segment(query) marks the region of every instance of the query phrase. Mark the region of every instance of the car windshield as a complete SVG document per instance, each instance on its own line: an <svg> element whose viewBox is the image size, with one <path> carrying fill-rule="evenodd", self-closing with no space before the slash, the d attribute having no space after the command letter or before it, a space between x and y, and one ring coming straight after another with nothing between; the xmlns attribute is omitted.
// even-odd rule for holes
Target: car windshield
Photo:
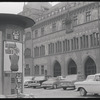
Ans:
<svg viewBox="0 0 100 100"><path fill-rule="evenodd" d="M86 79L86 81L93 80L95 76L96 75L88 75Z"/></svg>
<svg viewBox="0 0 100 100"><path fill-rule="evenodd" d="M35 81L40 80L44 80L46 78L42 76L38 76L40 77L35 77L34 79Z"/></svg>
<svg viewBox="0 0 100 100"><path fill-rule="evenodd" d="M70 75L66 76L65 80L70 81L77 80L77 75Z"/></svg>
<svg viewBox="0 0 100 100"><path fill-rule="evenodd" d="M49 78L48 81L55 81L57 79L55 78Z"/></svg>

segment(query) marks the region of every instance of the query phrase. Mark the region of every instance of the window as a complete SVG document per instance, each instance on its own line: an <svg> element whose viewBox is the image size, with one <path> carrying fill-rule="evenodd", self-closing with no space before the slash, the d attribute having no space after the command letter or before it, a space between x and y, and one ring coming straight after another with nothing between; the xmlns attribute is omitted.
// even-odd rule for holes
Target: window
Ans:
<svg viewBox="0 0 100 100"><path fill-rule="evenodd" d="M70 51L70 41L66 39L63 41L63 52L68 51Z"/></svg>
<svg viewBox="0 0 100 100"><path fill-rule="evenodd" d="M65 39L63 42L63 52L67 51L65 49Z"/></svg>
<svg viewBox="0 0 100 100"><path fill-rule="evenodd" d="M99 33L94 32L92 36L93 36L92 40L93 38L93 46L98 46L99 44Z"/></svg>
<svg viewBox="0 0 100 100"><path fill-rule="evenodd" d="M83 46L82 41L82 37L80 37L80 47L82 50L82 44Z"/></svg>
<svg viewBox="0 0 100 100"><path fill-rule="evenodd" d="M43 76L44 72L44 65L42 65L41 68L41 73Z"/></svg>
<svg viewBox="0 0 100 100"><path fill-rule="evenodd" d="M50 55L50 44L48 44L48 52Z"/></svg>
<svg viewBox="0 0 100 100"><path fill-rule="evenodd" d="M39 56L39 47L35 47L34 50L34 56L37 57Z"/></svg>
<svg viewBox="0 0 100 100"><path fill-rule="evenodd" d="M55 32L56 30L56 25L55 21L52 25L52 32Z"/></svg>
<svg viewBox="0 0 100 100"><path fill-rule="evenodd" d="M25 71L25 76L29 76L30 75L30 71L29 64L26 64Z"/></svg>
<svg viewBox="0 0 100 100"><path fill-rule="evenodd" d="M91 34L90 37L90 46L93 47L93 34Z"/></svg>
<svg viewBox="0 0 100 100"><path fill-rule="evenodd" d="M85 48L85 35L82 36L83 40L83 48Z"/></svg>
<svg viewBox="0 0 100 100"><path fill-rule="evenodd" d="M86 13L86 22L89 22L91 19L91 12L89 11L87 12Z"/></svg>
<svg viewBox="0 0 100 100"><path fill-rule="evenodd" d="M74 16L73 19L73 26L74 26L78 25L78 21L77 16Z"/></svg>
<svg viewBox="0 0 100 100"><path fill-rule="evenodd" d="M41 30L41 36L45 35L44 34L44 27L42 27Z"/></svg>
<svg viewBox="0 0 100 100"><path fill-rule="evenodd" d="M97 46L99 46L99 33L96 33L96 36Z"/></svg>
<svg viewBox="0 0 100 100"><path fill-rule="evenodd" d="M62 42L60 40L59 45L59 52L62 52Z"/></svg>
<svg viewBox="0 0 100 100"><path fill-rule="evenodd" d="M48 43L49 53L50 54L54 54L54 43L50 43L49 45Z"/></svg>
<svg viewBox="0 0 100 100"><path fill-rule="evenodd" d="M35 30L35 38L39 37L38 36L38 30Z"/></svg>
<svg viewBox="0 0 100 100"><path fill-rule="evenodd" d="M65 49L67 52L67 39L65 39Z"/></svg>
<svg viewBox="0 0 100 100"><path fill-rule="evenodd" d="M58 50L57 47L57 43L55 43L56 49L55 47L56 50L56 54Z"/></svg>
<svg viewBox="0 0 100 100"><path fill-rule="evenodd" d="M39 66L37 64L35 67L35 75L39 75Z"/></svg>
<svg viewBox="0 0 100 100"><path fill-rule="evenodd" d="M70 51L70 40L68 40L68 51Z"/></svg>
<svg viewBox="0 0 100 100"><path fill-rule="evenodd" d="M24 54L25 58L27 58L31 57L31 49L27 48L26 47Z"/></svg>
<svg viewBox="0 0 100 100"><path fill-rule="evenodd" d="M71 47L73 51L74 48L73 39L71 39Z"/></svg>
<svg viewBox="0 0 100 100"><path fill-rule="evenodd" d="M74 45L73 43L74 47L73 49L76 49L76 38L74 36L73 41Z"/></svg>
<svg viewBox="0 0 100 100"><path fill-rule="evenodd" d="M84 36L80 37L80 46L81 50L83 48L88 48L88 35L82 35Z"/></svg>
<svg viewBox="0 0 100 100"><path fill-rule="evenodd" d="M67 7L63 7L63 10L67 9L65 8Z"/></svg>
<svg viewBox="0 0 100 100"><path fill-rule="evenodd" d="M40 47L40 56L46 55L45 54L45 47L46 46L42 45Z"/></svg>
<svg viewBox="0 0 100 100"><path fill-rule="evenodd" d="M76 49L79 49L79 42L77 37L76 40Z"/></svg>
<svg viewBox="0 0 100 100"><path fill-rule="evenodd" d="M31 39L31 32L27 32L25 36L25 40L27 40Z"/></svg>
<svg viewBox="0 0 100 100"><path fill-rule="evenodd" d="M68 13L65 20L65 25L66 33L69 33L73 31L72 23L72 19L70 15L68 14L70 13Z"/></svg>
<svg viewBox="0 0 100 100"><path fill-rule="evenodd" d="M65 20L62 20L62 29L65 29Z"/></svg>
<svg viewBox="0 0 100 100"><path fill-rule="evenodd" d="M12 35L9 33L7 33L7 39L11 39L10 40L12 39Z"/></svg>

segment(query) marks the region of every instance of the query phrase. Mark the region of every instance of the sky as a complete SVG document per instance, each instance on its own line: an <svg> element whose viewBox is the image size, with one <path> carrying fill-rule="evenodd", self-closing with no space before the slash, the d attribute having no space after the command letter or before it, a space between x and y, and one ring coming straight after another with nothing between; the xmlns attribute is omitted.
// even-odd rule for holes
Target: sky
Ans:
<svg viewBox="0 0 100 100"><path fill-rule="evenodd" d="M4 13L17 14L23 10L23 8L24 2L0 2L0 13ZM60 2L49 2L53 5L54 5Z"/></svg>

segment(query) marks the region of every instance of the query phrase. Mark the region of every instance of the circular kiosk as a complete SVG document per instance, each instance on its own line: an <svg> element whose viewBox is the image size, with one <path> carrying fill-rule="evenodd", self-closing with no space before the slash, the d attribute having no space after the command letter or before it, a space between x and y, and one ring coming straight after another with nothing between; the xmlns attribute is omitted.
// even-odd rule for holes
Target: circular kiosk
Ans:
<svg viewBox="0 0 100 100"><path fill-rule="evenodd" d="M0 14L0 94L6 95L10 95L14 94L23 93L23 39L24 29L32 26L35 24L34 20L31 19L27 17L19 15L11 14Z"/></svg>

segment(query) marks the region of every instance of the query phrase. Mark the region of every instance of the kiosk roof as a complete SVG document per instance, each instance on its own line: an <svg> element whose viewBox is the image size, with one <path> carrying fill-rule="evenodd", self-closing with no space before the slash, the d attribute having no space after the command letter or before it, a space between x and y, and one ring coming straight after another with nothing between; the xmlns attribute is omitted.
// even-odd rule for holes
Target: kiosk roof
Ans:
<svg viewBox="0 0 100 100"><path fill-rule="evenodd" d="M3 24L11 24L18 25L25 28L32 27L35 23L33 19L32 21L32 19L21 15L13 14L5 14L1 13L0 16L0 25Z"/></svg>

